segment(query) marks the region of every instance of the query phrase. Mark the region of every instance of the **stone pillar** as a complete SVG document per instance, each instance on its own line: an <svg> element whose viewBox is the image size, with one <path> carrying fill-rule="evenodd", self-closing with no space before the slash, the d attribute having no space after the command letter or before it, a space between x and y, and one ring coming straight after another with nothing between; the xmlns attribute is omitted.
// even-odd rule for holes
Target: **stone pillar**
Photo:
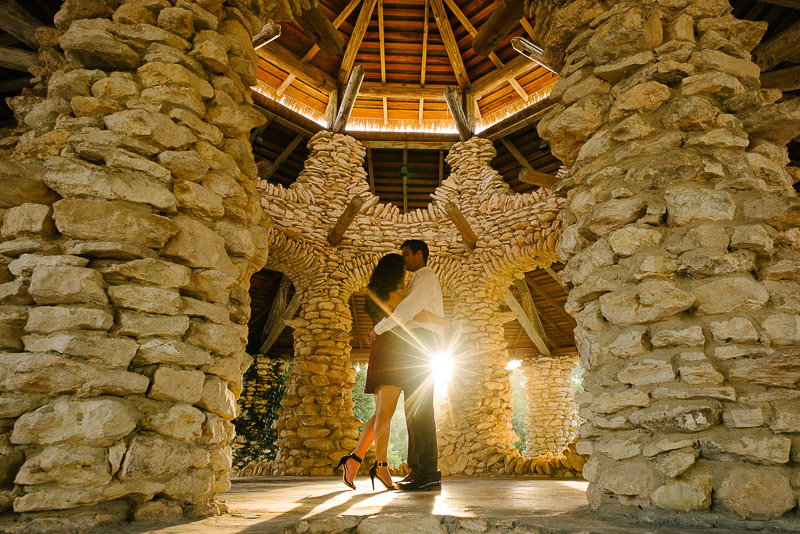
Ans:
<svg viewBox="0 0 800 534"><path fill-rule="evenodd" d="M50 76L46 94L23 117L30 131L21 137L12 156L18 163L1 162L0 299L0 445L0 509L13 511L51 531L88 529L100 521L127 519L166 519L219 512L213 495L227 489L236 403L250 359L244 351L249 313L248 279L266 260L266 234L255 186L256 169L248 139L249 130L264 119L252 106L247 86L255 82L255 56L248 37L261 27L255 15L219 1L130 3L68 0L55 18L64 67ZM53 513L71 509L70 518Z"/></svg>
<svg viewBox="0 0 800 534"><path fill-rule="evenodd" d="M577 362L577 355L571 354L566 356L548 357L541 355L523 360L521 367L524 375L527 400L526 425L526 455L543 455L549 452L556 454L564 450L575 436L577 429L577 414L570 374L575 369Z"/></svg>
<svg viewBox="0 0 800 534"><path fill-rule="evenodd" d="M786 142L798 135L798 100L774 103L781 93L759 89L759 68L750 61L749 51L759 42L767 24L735 20L727 0L682 0L673 2L618 1L611 10L583 1L583 18L554 17L550 34L564 44L562 77L550 95L557 107L539 124L539 131L571 171L558 187L568 198L558 256L569 263L561 274L571 287L567 309L578 321L576 333L586 392L580 399L581 414L589 420L580 430L592 455L583 472L589 482L589 504L599 511L649 517L687 512L694 517L758 518L776 521L794 513L800 481L800 372L796 361L800 337L800 263L797 196L786 170Z"/></svg>

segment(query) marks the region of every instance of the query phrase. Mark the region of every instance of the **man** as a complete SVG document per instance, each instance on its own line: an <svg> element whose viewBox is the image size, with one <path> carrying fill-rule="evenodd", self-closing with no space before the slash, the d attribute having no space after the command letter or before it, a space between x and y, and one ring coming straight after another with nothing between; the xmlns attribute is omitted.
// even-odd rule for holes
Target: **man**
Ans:
<svg viewBox="0 0 800 534"><path fill-rule="evenodd" d="M427 265L429 250L424 240L406 240L401 246L401 252L405 262L405 269L412 274L405 296L392 314L379 322L367 334L368 341L372 342L376 336L395 328L399 330L402 337L409 339L408 366L402 370L403 376L404 407L408 431L408 462L411 472L403 481L396 485L403 491L425 491L441 489L441 473L438 469L438 451L433 403L434 385L431 366L431 356L439 345L444 330L440 324L417 322L413 318L423 310L440 317L444 316L442 293L438 277Z"/></svg>

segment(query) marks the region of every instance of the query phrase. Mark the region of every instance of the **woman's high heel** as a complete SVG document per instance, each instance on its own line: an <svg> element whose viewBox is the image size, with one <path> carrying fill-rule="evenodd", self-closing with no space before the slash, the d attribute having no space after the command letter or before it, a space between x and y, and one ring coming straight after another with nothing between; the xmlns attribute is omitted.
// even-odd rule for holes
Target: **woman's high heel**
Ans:
<svg viewBox="0 0 800 534"><path fill-rule="evenodd" d="M353 482L349 482L347 479L348 472L346 463L348 459L352 459L356 461L361 464L363 460L355 454L351 454L342 457L337 465L334 469L334 474L341 466L343 469L343 482L350 488L355 490L356 488Z"/></svg>
<svg viewBox="0 0 800 534"><path fill-rule="evenodd" d="M373 491L375 489L374 482L375 477L388 489L394 489L394 485L387 484L381 477L377 475L377 469L383 467L388 467L388 462L376 462L370 467L369 474L372 484Z"/></svg>

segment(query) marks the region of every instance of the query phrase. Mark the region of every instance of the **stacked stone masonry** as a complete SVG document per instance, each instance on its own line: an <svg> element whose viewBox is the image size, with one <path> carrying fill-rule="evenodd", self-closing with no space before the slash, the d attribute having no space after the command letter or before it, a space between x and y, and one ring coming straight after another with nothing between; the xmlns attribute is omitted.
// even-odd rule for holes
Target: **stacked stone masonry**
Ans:
<svg viewBox="0 0 800 534"><path fill-rule="evenodd" d="M265 119L252 106L248 87L255 82L255 56L249 38L262 24L256 1L243 10L239 2L164 0L137 2L66 0L42 49L41 83L33 91L10 102L20 121L9 157L0 163L0 382L0 512L14 512L12 531L75 531L95 526L98 522L203 515L225 509L213 496L228 489L236 402L250 358L244 351L249 313L248 278L265 263L267 227L253 181L257 173L247 135Z"/></svg>
<svg viewBox="0 0 800 534"><path fill-rule="evenodd" d="M539 131L571 172L556 188L568 198L557 254L568 264L561 274L570 289L567 309L577 320L576 338L587 392L579 396L580 414L589 421L581 427L578 452L592 454L582 473L589 481L589 505L604 512L659 518L691 517L712 524L741 519L771 520L773 525L796 526L800 488L800 218L800 203L787 171L787 142L800 134L800 108L796 99L780 101L781 92L759 88L759 71L749 53L762 37L767 24L735 20L728 2L715 0L625 1L610 4L580 0L556 10L545 1L528 6L549 25L544 37L550 62L561 67L561 77L550 96L556 107L539 123Z"/></svg>
<svg viewBox="0 0 800 534"><path fill-rule="evenodd" d="M573 387L570 375L577 365L577 359L574 353L566 356L556 357L546 357L542 355L522 361L521 369L525 378L525 385L527 400L527 410L525 415L526 427L526 444L525 455L535 456L550 453L556 454L564 450L576 435L578 421L573 392Z"/></svg>

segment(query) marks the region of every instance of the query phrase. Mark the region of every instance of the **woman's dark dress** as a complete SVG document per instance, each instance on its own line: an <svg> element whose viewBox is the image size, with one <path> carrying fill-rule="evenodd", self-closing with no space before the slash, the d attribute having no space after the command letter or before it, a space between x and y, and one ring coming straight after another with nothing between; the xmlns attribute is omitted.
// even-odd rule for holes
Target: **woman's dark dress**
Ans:
<svg viewBox="0 0 800 534"><path fill-rule="evenodd" d="M407 361L406 356L408 345L401 337L395 334L396 328L382 334L378 335L372 345L368 363L365 385L365 393L375 393L375 387L382 385L390 385L402 387L403 381L403 361ZM373 318L373 328L385 315L383 317Z"/></svg>

